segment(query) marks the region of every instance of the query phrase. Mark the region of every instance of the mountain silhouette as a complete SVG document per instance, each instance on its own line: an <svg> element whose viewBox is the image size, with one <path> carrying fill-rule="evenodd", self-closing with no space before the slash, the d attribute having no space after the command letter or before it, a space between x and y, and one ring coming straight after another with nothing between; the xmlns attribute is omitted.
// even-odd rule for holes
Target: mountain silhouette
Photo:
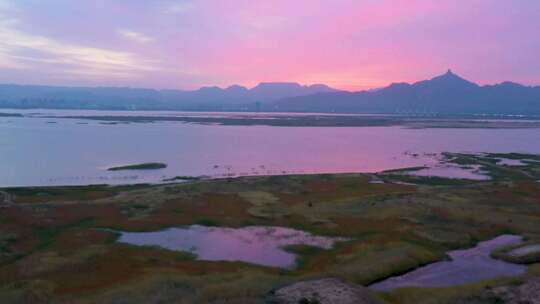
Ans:
<svg viewBox="0 0 540 304"><path fill-rule="evenodd" d="M246 110L257 104L270 102L285 98L310 95L317 93L339 91L324 85L317 85L305 86L295 83L262 83L251 89L236 85L230 86L224 89L215 86L203 87L197 90L190 91L174 90L162 90L123 88L107 88L99 87L95 88L75 87L36 86L24 85L0 85L0 108L46 108L69 109L103 109L116 110L120 109L135 110L222 110Z"/></svg>
<svg viewBox="0 0 540 304"><path fill-rule="evenodd" d="M297 83L279 82L275 82L273 83L261 83L252 89L250 91L255 99L262 102L272 100L276 100L289 97L290 96L302 96L326 92L336 92L337 90L331 88L325 85L319 84L308 86L303 86Z"/></svg>
<svg viewBox="0 0 540 304"><path fill-rule="evenodd" d="M430 80L421 81L414 84L414 86L419 87L430 87L436 89L443 90L466 89L473 89L478 87L478 85L463 78L455 74L449 69L445 74L435 77Z"/></svg>
<svg viewBox="0 0 540 304"><path fill-rule="evenodd" d="M261 83L250 89L236 84L227 88L205 87L193 91L122 88L96 88L10 85L0 85L0 108L32 108L130 110L187 110L210 111L251 111L256 110L294 112L423 114L529 114L540 115L540 87L525 86L514 82L504 82L499 84L482 86L467 80L449 70L447 72L434 78L413 83L393 83L386 87L375 90L355 92L340 91L321 84L306 86L297 83L283 82Z"/></svg>
<svg viewBox="0 0 540 304"><path fill-rule="evenodd" d="M480 86L463 78L449 70L445 74L426 80L411 84L405 83L394 83L378 90L349 93L324 93L307 96L282 99L273 104L274 110L289 111L360 113L443 114L540 114L540 87L530 87L510 82L505 82L494 85Z"/></svg>

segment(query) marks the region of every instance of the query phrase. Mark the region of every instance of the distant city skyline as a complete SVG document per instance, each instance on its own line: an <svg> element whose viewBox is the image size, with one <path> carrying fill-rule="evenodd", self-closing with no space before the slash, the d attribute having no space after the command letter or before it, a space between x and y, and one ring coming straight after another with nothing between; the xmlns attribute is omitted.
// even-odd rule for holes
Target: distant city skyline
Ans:
<svg viewBox="0 0 540 304"><path fill-rule="evenodd" d="M164 89L195 89L205 86L225 87L236 84L251 88L261 82L297 82L305 85L320 83L339 89L354 91L382 87L394 82L415 82L440 74L450 68L458 74L480 84L491 84L509 80L528 85L540 85L540 38L537 31L540 26L540 2L533 0L506 1L502 0L435 1L421 0L299 0L295 1L203 0L157 0L153 1L89 0L74 1L60 0L0 0L0 83L70 86L122 86Z"/></svg>

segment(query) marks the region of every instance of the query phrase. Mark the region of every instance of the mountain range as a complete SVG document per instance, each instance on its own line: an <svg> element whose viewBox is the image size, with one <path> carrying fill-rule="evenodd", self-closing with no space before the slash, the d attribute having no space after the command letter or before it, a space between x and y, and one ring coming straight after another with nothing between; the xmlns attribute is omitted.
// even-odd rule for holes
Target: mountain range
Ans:
<svg viewBox="0 0 540 304"><path fill-rule="evenodd" d="M384 88L371 91L322 93L301 97L285 98L274 103L274 108L283 111L302 111L352 113L380 113L425 114L540 114L540 86L531 87L511 82L505 82L498 84L481 86L464 79L449 70L445 74L431 79L410 84L406 83L394 83Z"/></svg>
<svg viewBox="0 0 540 304"><path fill-rule="evenodd" d="M375 90L355 92L340 91L321 84L317 85L305 86L295 83L262 83L250 89L236 85L224 89L217 87L204 87L193 91L98 87L94 88L14 85L0 85L0 108L42 108L75 109L132 110L188 110L211 111L256 111L352 113L446 114L540 114L540 86L526 86L511 82L482 86L464 79L449 70L445 74L426 80L411 84L405 83L394 83L386 87Z"/></svg>
<svg viewBox="0 0 540 304"><path fill-rule="evenodd" d="M214 111L233 110L246 110L258 107L262 104L293 97L305 96L320 93L338 92L336 90L321 84L306 86L295 83L278 82L274 83L262 83L250 89L236 85L231 86L224 89L217 87L203 87L197 90L188 91L176 90L162 90L127 88L99 87L63 87L20 85L0 85L0 108L41 108L64 109L91 109L114 110L210 110Z"/></svg>

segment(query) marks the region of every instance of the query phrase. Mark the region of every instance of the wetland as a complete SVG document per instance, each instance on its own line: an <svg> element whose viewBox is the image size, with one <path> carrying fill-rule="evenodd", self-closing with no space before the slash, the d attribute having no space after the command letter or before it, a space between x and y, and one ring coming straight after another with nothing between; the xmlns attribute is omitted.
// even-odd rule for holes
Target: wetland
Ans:
<svg viewBox="0 0 540 304"><path fill-rule="evenodd" d="M496 249L488 263L511 263L502 257L503 253L531 253L540 240L540 164L523 160L524 166L508 166L492 160L496 158L537 159L537 154L488 154L443 153L444 162L457 166L476 166L491 178L483 180L467 180L406 174L401 171L369 173L253 176L150 185L34 187L8 187L2 189L3 202L0 215L0 298L3 303L20 303L31 299L31 303L116 303L123 301L142 303L153 301L191 303L265 303L275 289L301 282L342 282L354 294L360 291L350 286L367 286L449 261L456 251L465 253L503 235L521 236L524 244L502 242L503 247ZM436 277L424 286L371 290L369 298L378 303L491 303L519 295L518 290L533 290L540 273L538 259L503 267L503 272L469 281L438 285ZM180 230L184 236L191 233L203 235L204 243L194 243L165 234ZM231 259L213 256L209 248L232 248ZM275 237L278 231L285 231L285 242ZM219 232L221 243L215 241L211 233ZM318 242L322 240L347 239L336 243ZM262 231L263 238L249 239L252 235ZM273 260L275 251L286 255ZM125 243L122 234L134 242ZM246 236L238 231L251 231Z"/></svg>
<svg viewBox="0 0 540 304"><path fill-rule="evenodd" d="M405 304L462 303L519 303L539 290L540 196L540 137L533 123L525 121L466 121L477 128L458 127L455 120L441 122L437 128L408 124L356 126L336 122L361 118L319 118L297 114L278 117L254 114L247 117L253 125L230 123L238 114L209 114L214 122L202 121L204 114L189 114L199 121L179 121L176 113L161 113L142 116L174 118L130 121L115 117L130 114L114 113L115 119L95 119L95 113L50 112L0 116L0 155L3 166L0 177L0 303L272 303L277 299L307 303L324 299L344 299L369 303ZM268 120L279 120L282 125L269 124ZM394 119L386 117L361 119Z"/></svg>

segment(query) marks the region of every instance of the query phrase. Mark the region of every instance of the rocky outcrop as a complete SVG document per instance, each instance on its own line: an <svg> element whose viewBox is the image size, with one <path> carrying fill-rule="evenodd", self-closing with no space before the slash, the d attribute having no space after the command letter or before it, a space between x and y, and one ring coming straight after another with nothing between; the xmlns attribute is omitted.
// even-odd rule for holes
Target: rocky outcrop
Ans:
<svg viewBox="0 0 540 304"><path fill-rule="evenodd" d="M357 285L350 284L334 278L325 278L327 279L314 280L298 282L272 291L268 296L267 303L272 304L333 304L337 303L344 304L379 304L383 302L377 300L367 288Z"/></svg>
<svg viewBox="0 0 540 304"><path fill-rule="evenodd" d="M489 291L490 296L495 298L508 304L540 304L540 277L536 277L525 281L522 285L499 286L494 288Z"/></svg>

